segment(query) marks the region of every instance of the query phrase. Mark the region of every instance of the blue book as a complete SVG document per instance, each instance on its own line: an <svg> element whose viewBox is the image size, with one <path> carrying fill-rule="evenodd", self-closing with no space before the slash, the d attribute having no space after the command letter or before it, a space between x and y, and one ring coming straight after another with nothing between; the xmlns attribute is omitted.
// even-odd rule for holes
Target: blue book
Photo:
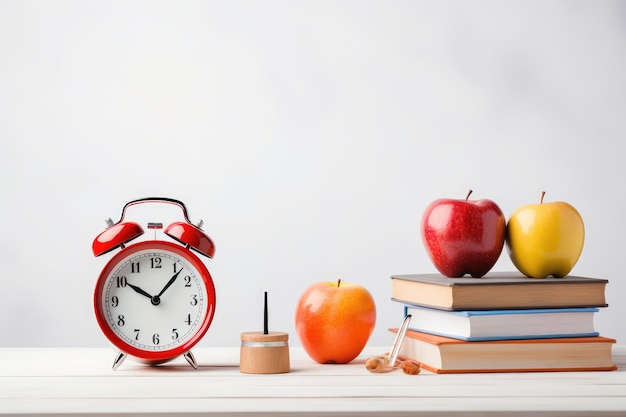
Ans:
<svg viewBox="0 0 626 417"><path fill-rule="evenodd" d="M413 305L404 305L404 315L411 314L409 329L421 332L467 341L478 341L578 337L593 337L599 335L594 326L594 315L600 310L596 308L564 308L542 309L500 310L482 310L458 311L442 310Z"/></svg>

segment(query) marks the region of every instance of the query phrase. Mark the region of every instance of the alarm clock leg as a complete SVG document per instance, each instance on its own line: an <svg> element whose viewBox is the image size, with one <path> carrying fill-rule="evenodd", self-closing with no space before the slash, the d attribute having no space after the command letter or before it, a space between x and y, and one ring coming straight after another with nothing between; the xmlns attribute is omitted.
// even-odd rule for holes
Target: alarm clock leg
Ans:
<svg viewBox="0 0 626 417"><path fill-rule="evenodd" d="M190 350L183 355L184 357L191 366L195 369L197 369L198 368L197 363L193 354Z"/></svg>
<svg viewBox="0 0 626 417"><path fill-rule="evenodd" d="M127 356L128 355L122 352L119 352L115 359L113 363L112 369L115 370L117 370L119 366L123 363Z"/></svg>

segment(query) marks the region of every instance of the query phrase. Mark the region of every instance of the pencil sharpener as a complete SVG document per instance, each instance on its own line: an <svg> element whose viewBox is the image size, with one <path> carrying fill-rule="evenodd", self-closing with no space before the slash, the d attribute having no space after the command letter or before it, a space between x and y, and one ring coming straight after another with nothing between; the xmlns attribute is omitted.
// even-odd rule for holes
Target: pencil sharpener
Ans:
<svg viewBox="0 0 626 417"><path fill-rule="evenodd" d="M267 334L263 332L245 332L241 334L240 361L240 372L250 374L269 374L286 373L290 371L290 362L288 340L288 334L283 332L268 332Z"/></svg>

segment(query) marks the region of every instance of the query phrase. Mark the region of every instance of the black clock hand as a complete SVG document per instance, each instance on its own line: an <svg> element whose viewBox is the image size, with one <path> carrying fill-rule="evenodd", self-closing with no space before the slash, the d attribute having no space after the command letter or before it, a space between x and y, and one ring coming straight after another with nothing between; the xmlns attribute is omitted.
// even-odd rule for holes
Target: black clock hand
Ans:
<svg viewBox="0 0 626 417"><path fill-rule="evenodd" d="M152 295L151 295L139 287L131 284L127 282L127 286L131 287L134 291L151 299L153 298Z"/></svg>
<svg viewBox="0 0 626 417"><path fill-rule="evenodd" d="M167 283L164 287L156 297L158 298L161 297L164 292L174 283L178 276L182 271L182 269L179 271L174 275L172 277Z"/></svg>

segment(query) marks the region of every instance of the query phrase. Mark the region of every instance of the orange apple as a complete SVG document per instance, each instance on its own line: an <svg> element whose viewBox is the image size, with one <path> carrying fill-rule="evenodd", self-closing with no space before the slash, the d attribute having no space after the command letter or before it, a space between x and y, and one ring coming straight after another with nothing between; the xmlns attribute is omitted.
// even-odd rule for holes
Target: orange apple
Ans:
<svg viewBox="0 0 626 417"><path fill-rule="evenodd" d="M301 296L296 307L295 323L297 334L304 349L311 358L319 363L326 364L335 363L340 364L349 363L359 355L365 346L374 328L376 319L376 309L374 300L368 290L361 285L338 282L318 282L308 287Z"/></svg>

